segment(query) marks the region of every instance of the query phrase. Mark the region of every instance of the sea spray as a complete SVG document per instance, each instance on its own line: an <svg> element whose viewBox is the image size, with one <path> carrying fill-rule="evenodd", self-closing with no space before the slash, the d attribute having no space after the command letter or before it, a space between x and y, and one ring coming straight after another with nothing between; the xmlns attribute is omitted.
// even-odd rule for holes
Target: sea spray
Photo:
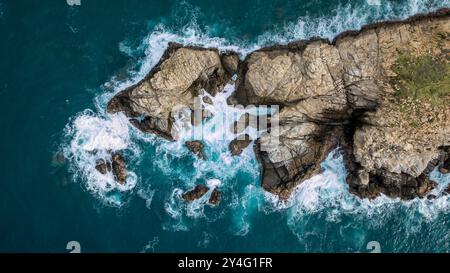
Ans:
<svg viewBox="0 0 450 273"><path fill-rule="evenodd" d="M282 210L288 213L287 223L291 230L302 243L309 236L303 232L309 229L313 224L305 222L312 217L321 219L324 221L338 223L350 218L354 219L356 226L360 226L359 237L365 238L364 229L371 230L376 230L380 228L398 214L402 215L404 222L402 229L407 230L409 236L425 222L435 221L441 215L450 212L450 197L442 192L450 182L450 174L441 174L435 169L429 177L438 183L437 189L430 194L437 194L437 199L429 200L427 198L404 201L398 198L394 199L383 195L373 200L362 199L350 193L345 180L346 172L342 156L337 149L329 154L322 164L323 172L305 181L295 188L290 198L285 201L270 193L265 193L265 198L268 203L264 209L267 214ZM354 227L349 228L355 232Z"/></svg>
<svg viewBox="0 0 450 273"><path fill-rule="evenodd" d="M128 149L128 152L136 156L139 156L139 150L133 145L129 135L128 120L123 114L111 115L104 119L97 116L91 111L87 110L82 113L73 120L72 126L66 126L66 135L72 137L69 145L64 148L64 154L72 163L71 167L76 178L85 181L85 186L87 190L102 198L105 202L120 206L122 203L119 192L125 192L131 190L137 184L137 178L134 172L130 171L126 181L123 185L116 182L113 175L110 171L103 175L95 169L96 164L99 159L111 162L111 153Z"/></svg>
<svg viewBox="0 0 450 273"><path fill-rule="evenodd" d="M183 44L217 48L221 51L236 51L243 58L249 53L264 46L274 44L283 44L296 40L318 36L332 39L339 33L348 29L358 29L364 24L387 19L403 19L418 12L427 12L443 6L450 6L450 0L439 1L419 0L410 1L405 5L382 0L382 6L372 6L365 4L355 6L343 5L336 9L333 14L327 14L320 17L309 15L298 18L295 22L287 23L283 27L268 31L249 41L230 37L211 37L205 29L199 26L194 19L182 28L174 29L162 23L156 25L144 39L141 45L134 50L143 52L144 57L138 61L125 80L114 77L102 87L102 91L95 99L95 111L87 110L80 113L69 122L65 132L67 141L64 145L64 153L71 163L71 169L77 181L82 181L86 189L107 203L118 207L124 202L121 195L139 186L138 195L149 201L148 206L156 201L153 194L161 194L165 197L163 202L167 214L174 222L164 222L163 227L167 229L186 230L191 223L189 219L208 217L214 218L213 214L205 215L204 202L188 205L179 198L182 192L191 188L197 183L207 183L208 179L219 179L221 183L220 187L229 197L230 206L219 207L217 215L224 215L226 210L235 210L232 214L237 228L232 228L234 234L244 235L249 232L249 215L256 211L268 213L281 210L289 210L287 223L294 233L298 234L298 224L308 216L324 213L326 221L332 222L341 221L343 216L367 215L363 219L373 226L380 226L396 208L401 207L411 211L410 215L420 214L415 218L433 219L442 212L448 211L448 197L441 195L435 200L416 200L405 202L382 196L373 201L362 200L350 194L344 179L345 170L339 156L334 153L323 163L324 172L302 183L287 202L280 202L275 196L263 192L259 185L259 167L251 148L245 150L241 157L230 157L226 141L218 144L216 135L211 131L206 136L207 147L206 151L211 161L202 161L197 159L187 151L182 141L169 142L148 134L143 133L132 127L122 115L110 115L105 111L107 102L118 92L142 79L156 65L170 42L175 42ZM115 183L111 174L101 175L94 168L96 159L107 157L107 149L124 151L127 155L130 174L124 187ZM168 178L164 181L156 181L151 177L140 177L136 175L137 169L144 168L153 168ZM150 145L154 152L151 161L152 166L143 166L140 158L144 156ZM226 101L226 96L233 92L226 90L216 97L211 110ZM121 42L120 48L125 55L136 56L133 48ZM240 186L235 183L237 175L246 177L246 184ZM162 187L167 185L167 192L155 193L153 189ZM265 196L266 204L261 206L261 196ZM448 176L435 178L444 181ZM97 155L92 155L93 150L97 151ZM214 121L207 125L213 127ZM441 191L444 184L439 184Z"/></svg>

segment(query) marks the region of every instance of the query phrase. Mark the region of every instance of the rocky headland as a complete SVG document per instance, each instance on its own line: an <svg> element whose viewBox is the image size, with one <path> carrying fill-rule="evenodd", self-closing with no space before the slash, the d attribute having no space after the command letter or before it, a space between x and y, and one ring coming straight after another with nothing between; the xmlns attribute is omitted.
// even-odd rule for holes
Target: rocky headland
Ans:
<svg viewBox="0 0 450 273"><path fill-rule="evenodd" d="M437 165L442 172L449 172L450 142L450 9L442 9L430 14L421 14L402 21L389 21L364 26L361 30L343 32L332 41L318 38L262 48L249 54L242 61L235 52L220 52L216 49L170 44L161 60L143 80L117 94L108 104L108 113L123 112L130 118L130 122L141 131L156 134L169 140L174 140L173 127L175 119L173 111L177 106L193 107L195 97L205 92L215 95L236 75L236 89L228 104L255 105L279 105L279 130L269 132L255 141L254 151L262 166L261 184L264 189L287 199L294 187L321 171L320 164L333 149L340 148L348 171L347 181L351 192L363 198L375 198L381 194L408 199L425 197L436 185L427 176ZM251 140L236 140L229 143L232 155L238 156ZM189 142L185 145L200 158L205 159L202 142ZM204 195L208 189L200 186L182 196L190 201ZM267 145L274 133L279 139L279 145ZM98 164L102 172L112 168L108 165ZM220 192L215 192L213 197L220 196Z"/></svg>

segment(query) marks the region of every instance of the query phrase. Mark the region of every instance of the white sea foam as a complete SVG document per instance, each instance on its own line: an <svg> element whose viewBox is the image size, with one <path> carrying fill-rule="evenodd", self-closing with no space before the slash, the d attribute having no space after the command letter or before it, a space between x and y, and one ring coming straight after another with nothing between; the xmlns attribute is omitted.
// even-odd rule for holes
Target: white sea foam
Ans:
<svg viewBox="0 0 450 273"><path fill-rule="evenodd" d="M269 205L263 209L268 213L281 210L288 212L287 224L295 235L301 240L305 238L303 232L305 217L315 214L324 216L327 221L339 222L342 217L349 216L358 218L368 226L380 228L389 217L400 210L406 213L404 221L408 223L408 232L412 232L415 228L419 228L421 223L432 221L442 213L448 213L450 209L450 196L441 193L450 184L450 174L444 175L434 170L430 177L438 183L438 187L429 194L436 194L437 198L431 201L426 198L403 201L398 198L393 199L383 195L373 200L362 199L350 193L346 181L346 172L342 157L338 151L333 151L322 164L323 172L297 186L292 195L287 201L280 201L278 197L269 193L265 193L265 198Z"/></svg>
<svg viewBox="0 0 450 273"><path fill-rule="evenodd" d="M207 186L210 188L215 188L220 187L221 183L222 183L221 180L217 179L211 179L207 180Z"/></svg>
<svg viewBox="0 0 450 273"><path fill-rule="evenodd" d="M97 117L93 111L86 110L75 118L66 128L66 136L70 137L70 142L64 149L64 154L72 163L72 167L75 177L85 181L85 188L95 194L101 197L104 202L120 206L123 202L121 197L118 192L125 192L135 187L137 178L134 172L129 171L126 183L122 185L116 182L111 172L104 174L99 173L95 168L97 160L103 159L111 162L111 153L125 149L129 149L136 154L138 153L132 146L128 130L128 119L122 114L111 115L106 118Z"/></svg>
<svg viewBox="0 0 450 273"><path fill-rule="evenodd" d="M175 126L179 128L178 141L162 143L157 146L154 162L161 171L167 176L182 182L181 187L176 189L178 196L172 194L167 200L165 205L166 209L173 218L182 217L179 213L180 212L191 218L201 218L206 217L205 212L205 208L208 204L208 200L214 188L219 187L222 189L232 189L240 186L232 183L238 173L246 173L250 175L251 179L249 182L255 181L259 175L259 171L257 163L253 153L250 148L246 150L239 156L231 156L228 148L230 140L224 136L234 122L232 121L224 122L221 114L225 112L237 115L243 115L248 110L234 108L228 105L226 101L234 90L234 84L228 84L221 93L220 91L215 97L208 95L213 104L202 104L212 115L203 125L202 129L203 133L202 141L205 146L205 152L207 160L198 159L197 157L188 151L184 144L186 140L191 140L195 130L200 129L197 127L193 127L190 122L185 123L182 119L175 119ZM203 197L188 204L174 199L176 198L180 199L181 192L192 188L206 178L206 183L210 189ZM176 165L178 160L186 157L191 158L190 162L184 164L192 164L192 168L188 170L184 167L180 168ZM244 217L247 208L244 206L239 208L239 218ZM242 198L249 199L248 193L245 193ZM209 221L215 216L209 215ZM248 232L244 228L243 234Z"/></svg>
<svg viewBox="0 0 450 273"><path fill-rule="evenodd" d="M305 16L298 18L295 22L286 24L281 31L278 29L264 33L258 37L256 44L251 47L253 49L263 45L280 43L282 44L301 39L308 39L312 37L318 37L327 38L332 41L335 36L344 31L349 30L359 30L363 25L377 21L404 19L415 14L429 12L441 7L450 7L450 0L412 0L400 5L394 2L382 0L382 5L369 5L369 4L357 6L347 5L342 5L334 9L333 13L320 17Z"/></svg>
<svg viewBox="0 0 450 273"><path fill-rule="evenodd" d="M181 193L194 186L200 180L215 181L220 178L220 187L237 193L237 187L247 187L243 194L234 194L234 201L227 208L236 209L237 234L246 235L250 227L248 216L252 211L257 210L269 213L274 210L289 210L289 224L295 223L304 213L316 213L330 207L328 220L337 220L342 213L356 213L371 214L391 209L400 204L417 208L424 217L430 219L440 211L448 211L447 197L440 197L435 200L416 200L407 202L381 197L371 202L359 199L348 193L348 187L344 180L345 168L337 155L331 155L324 163L325 172L301 184L288 202L281 202L275 197L267 193L263 194L269 206L261 207L258 198L253 199L252 195L262 196L263 192L260 188L252 185L238 185L231 183L238 173L247 173L254 182L259 179L259 170L251 148L245 150L240 157L232 157L228 150L228 142L219 140L219 132L211 130L216 122L214 118L207 124L209 131L205 138L208 161L199 160L189 153L181 140L176 142L168 142L151 135L141 133L131 127L123 115L108 115L105 110L106 103L118 92L142 79L158 62L170 42L207 47L215 47L222 51L236 51L243 57L252 51L270 44L283 44L296 40L318 36L332 39L339 33L348 29L359 29L363 24L386 19L402 19L419 12L428 12L439 7L450 6L450 0L412 0L406 5L400 8L394 3L382 0L382 6L340 6L333 14L320 17L304 16L292 23L260 35L253 41L233 41L220 37L212 37L195 23L195 18L184 27L179 29L172 29L162 24L157 25L143 41L141 45L135 49L124 41L119 45L120 51L129 56L136 56L135 51L144 52L145 56L138 64L134 70L130 70L125 80L114 77L102 87L104 91L95 98L95 111L85 110L67 124L66 132L67 142L64 148L65 155L71 160L71 167L76 177L84 182L85 188L108 203L120 206L123 202L122 194L134 188L139 179L132 169L139 167L139 155L143 152L136 141L142 141L156 146L153 165L166 176L177 182L164 205L167 213L174 221L163 227L167 229L186 230L187 226L183 218L183 214L195 218L204 217L205 199L188 205L180 200ZM108 158L107 150L126 152L130 174L124 187L116 183L111 174L102 175L95 170L95 161L99 158ZM208 106L210 111L221 111L226 106L226 99L234 89L231 84L224 92L213 98L213 106ZM154 193L151 186L149 190L140 189L140 195L145 197L149 208ZM192 157L192 168L179 168L185 157Z"/></svg>

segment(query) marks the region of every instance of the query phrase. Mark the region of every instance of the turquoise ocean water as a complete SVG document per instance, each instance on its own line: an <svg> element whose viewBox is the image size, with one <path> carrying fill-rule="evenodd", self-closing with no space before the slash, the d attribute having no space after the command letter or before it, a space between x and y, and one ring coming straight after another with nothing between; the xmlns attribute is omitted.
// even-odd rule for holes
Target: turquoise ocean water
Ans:
<svg viewBox="0 0 450 273"><path fill-rule="evenodd" d="M419 12L429 12L441 7L450 7L450 0L379 1L361 0L303 0L151 1L130 1L81 0L81 5L69 6L65 0L43 1L0 0L0 152L0 251L25 252L67 252L66 245L69 241L79 241L82 252L232 252L236 251L311 252L367 252L367 242L378 241L383 252L442 252L450 250L450 197L404 202L381 197L372 202L361 200L349 194L344 180L345 170L338 152L331 154L323 164L325 172L300 185L288 203L283 204L259 187L259 167L250 148L241 157L231 158L226 151L227 143L218 141L212 135L207 141L208 162L198 161L179 143L169 143L155 137L141 134L131 127L122 115L111 116L105 113L105 104L117 92L142 78L158 60L170 41L237 51L243 56L249 52L262 46L319 36L331 39L342 30L355 29L367 23L388 19L401 19ZM88 151L93 150L124 150L130 172L126 186L120 187L93 171L96 156ZM222 203L215 209L199 201L188 205L179 200L180 193L200 183L219 186L223 193ZM433 179L439 182L438 192L450 182L450 177L433 172ZM57 153L64 153L65 161L58 160ZM218 96L217 103L225 98Z"/></svg>

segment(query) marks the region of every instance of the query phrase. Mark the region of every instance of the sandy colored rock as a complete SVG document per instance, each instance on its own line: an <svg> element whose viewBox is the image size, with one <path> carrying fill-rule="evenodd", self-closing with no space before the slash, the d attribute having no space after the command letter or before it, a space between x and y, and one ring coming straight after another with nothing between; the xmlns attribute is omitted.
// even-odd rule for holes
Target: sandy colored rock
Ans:
<svg viewBox="0 0 450 273"><path fill-rule="evenodd" d="M229 99L229 103L239 103L245 106L275 104L280 106L280 111L269 119L279 119L279 128L272 127L256 141L255 153L262 166L262 185L265 189L286 199L294 187L321 171L320 164L331 150L340 147L348 172L347 180L351 191L361 197L374 198L381 194L408 199L426 196L435 185L428 177L429 172L438 165L443 172L448 170L448 164L439 160L450 146L450 105L445 98L440 98L443 103L434 106L431 99L404 98L398 96L405 81L399 79L398 65L404 56L410 56L419 67L421 59L441 66L427 65L421 73L441 67L441 76L450 61L450 9L442 9L431 14L415 16L403 21L383 22L365 26L359 31L347 31L337 36L333 41L314 39L263 48L249 54L242 62L236 53L219 54L217 50L171 45L159 63L144 80L116 95L107 106L110 113L123 112L132 118L131 123L142 131L156 133L168 139L172 139L173 120L171 116L173 107L177 105L192 107L193 97L204 90L213 94L221 89L233 74L237 74L236 91ZM191 148L198 156L202 148L196 143ZM232 148L238 153L243 145L235 141ZM428 90L435 82L414 91ZM442 93L448 92L444 81ZM271 143L274 137L279 139L279 143ZM238 126L234 125L229 130L236 130ZM448 70L443 76L448 78Z"/></svg>
<svg viewBox="0 0 450 273"><path fill-rule="evenodd" d="M201 90L205 90L211 94L215 94L222 89L225 84L230 80L231 75L227 74L222 66L220 54L216 49L206 49L194 47L183 47L178 44L170 44L160 62L142 81L118 93L108 104L108 112L112 113L123 112L130 117L145 117L142 121L133 118L132 124L144 132L149 132L158 134L168 139L173 139L172 125L173 123L173 111L177 106L192 107L194 103L194 98Z"/></svg>
<svg viewBox="0 0 450 273"><path fill-rule="evenodd" d="M428 108L425 102L415 102L414 114L405 115L399 107L399 103L394 97L396 89L391 80L396 74L393 67L403 52L413 56L432 56L437 59L449 61L450 14L449 9L443 9L433 14L414 17L403 22L386 22L363 27L362 31L351 31L341 34L331 43L325 40L300 41L283 46L273 46L250 54L243 63L242 73L235 99L244 104L259 104L276 103L284 106L279 114L280 126L278 133L280 145L267 148L263 151L258 148L270 139L270 135L263 136L259 139L256 151L263 166L262 186L270 191L287 197L289 189L315 174L319 168L317 161L323 158L323 143L329 142L346 143L346 164L350 174L348 179L352 192L364 197L372 198L384 193L390 196L410 199L417 196L422 197L433 188L434 183L426 179L430 165L442 152L442 147L450 146L450 104L439 108ZM344 132L333 142L330 131L337 126Z"/></svg>

